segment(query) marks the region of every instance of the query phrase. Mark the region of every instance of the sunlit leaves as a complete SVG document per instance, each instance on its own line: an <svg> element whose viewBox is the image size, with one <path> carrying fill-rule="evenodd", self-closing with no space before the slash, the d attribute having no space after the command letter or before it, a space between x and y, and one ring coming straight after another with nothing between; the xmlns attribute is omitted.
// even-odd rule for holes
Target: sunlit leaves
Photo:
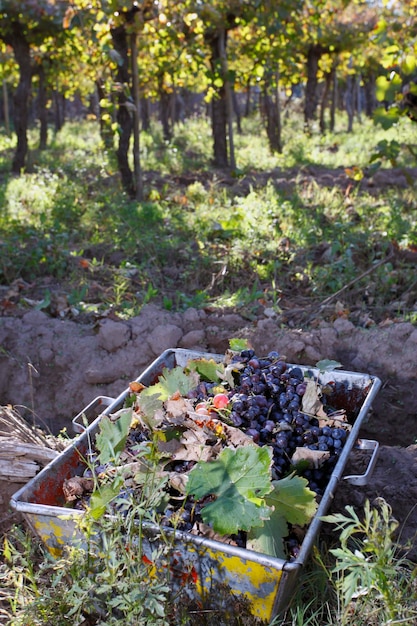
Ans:
<svg viewBox="0 0 417 626"><path fill-rule="evenodd" d="M397 73L393 72L389 79L384 76L379 76L376 81L376 97L378 101L387 101L392 102L400 89L402 84L402 80Z"/></svg>

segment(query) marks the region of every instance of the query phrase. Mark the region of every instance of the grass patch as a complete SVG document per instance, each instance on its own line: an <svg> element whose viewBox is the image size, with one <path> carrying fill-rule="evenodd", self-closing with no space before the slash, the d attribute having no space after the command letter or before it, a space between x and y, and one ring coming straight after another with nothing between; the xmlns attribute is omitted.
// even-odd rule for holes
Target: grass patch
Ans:
<svg viewBox="0 0 417 626"><path fill-rule="evenodd" d="M367 120L350 135L340 128L334 133L306 136L301 132L298 119L290 116L284 125L284 154L271 156L259 118L243 119L243 132L236 136L237 172L220 172L211 168L211 131L207 119L194 118L176 127L172 142L163 141L160 127L155 122L141 140L146 199L141 205L127 198L121 188L114 157L103 149L96 124L91 121L69 123L52 138L48 151L36 151L36 132L31 130L32 168L17 179L4 172L0 192L3 208L0 218L0 280L5 286L20 278L29 282L49 276L61 280L68 293L84 292L83 302L89 306L98 300L92 285L100 281L103 306L113 306L115 310L137 312L144 303L151 300L173 311L192 306L230 307L242 311L260 306L286 307L286 301L317 304L342 289L345 307L359 324L363 313L377 322L393 315L412 319L414 261L402 254L373 271L371 277L355 282L353 290L344 288L386 257L393 246L412 251L417 244L417 218L414 188L381 184L379 190L347 178L344 167L366 168L379 141L388 135ZM405 120L390 132L394 140L405 141L410 128ZM0 134L0 158L10 159L12 139Z"/></svg>

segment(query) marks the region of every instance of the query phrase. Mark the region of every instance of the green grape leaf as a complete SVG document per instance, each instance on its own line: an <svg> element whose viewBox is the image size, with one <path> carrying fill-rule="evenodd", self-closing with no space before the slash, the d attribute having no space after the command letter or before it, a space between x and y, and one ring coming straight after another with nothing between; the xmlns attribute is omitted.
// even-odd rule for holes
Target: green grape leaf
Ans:
<svg viewBox="0 0 417 626"><path fill-rule="evenodd" d="M285 518L279 510L273 510L270 519L265 520L263 527L252 528L247 535L246 548L264 554L278 558L287 559L284 543L284 539L288 534L288 524Z"/></svg>
<svg viewBox="0 0 417 626"><path fill-rule="evenodd" d="M108 506L119 494L120 490L123 486L124 480L122 476L118 476L111 482L113 483L106 484L100 487L95 491L93 493L90 499L89 507L90 507L89 511L94 520L98 520L105 512Z"/></svg>
<svg viewBox="0 0 417 626"><path fill-rule="evenodd" d="M268 506L274 506L276 511L280 511L287 521L292 524L304 525L309 523L317 511L317 503L315 499L315 492L308 488L308 482L305 478L295 475L290 475L280 480L272 481L273 490L266 499Z"/></svg>
<svg viewBox="0 0 417 626"><path fill-rule="evenodd" d="M142 391L140 395L141 397L143 393L150 393L150 395L158 394L163 402L177 392L184 396L195 387L197 381L195 375L189 375L185 373L183 368L179 366L172 369L164 368L160 377L157 383Z"/></svg>
<svg viewBox="0 0 417 626"><path fill-rule="evenodd" d="M265 497L266 503L273 509L270 518L266 520L261 528L252 528L248 535L246 547L261 553L283 559L287 558L283 540L288 534L288 523L295 524L302 526L309 523L317 511L317 505L314 492L307 487L308 482L305 478L294 475L272 482L273 491Z"/></svg>
<svg viewBox="0 0 417 626"><path fill-rule="evenodd" d="M198 383L198 375L195 371L186 375L182 367L178 366L170 370L164 367L158 382L142 390L138 397L138 404L141 411L148 420L150 427L156 426L158 421L153 419L156 413L162 409L163 402L178 392L182 396L186 396L188 392L195 388Z"/></svg>
<svg viewBox="0 0 417 626"><path fill-rule="evenodd" d="M95 439L96 446L99 451L99 459L100 463L104 464L117 461L125 446L132 419L132 409L121 410L116 420L112 420L107 416L103 416L100 421L100 427Z"/></svg>
<svg viewBox="0 0 417 626"><path fill-rule="evenodd" d="M220 382L222 379L222 375L224 371L224 365L215 361L214 359L199 358L190 360L187 364L187 369L197 372L203 380L214 382Z"/></svg>
<svg viewBox="0 0 417 626"><path fill-rule="evenodd" d="M375 94L378 101L381 102L385 101L392 102L395 100L395 96L401 91L402 85L402 80L400 76L396 73L392 73L392 75L389 79L385 76L381 75L376 78L376 89Z"/></svg>
<svg viewBox="0 0 417 626"><path fill-rule="evenodd" d="M241 338L233 338L229 340L229 343L230 349L236 352L241 352L241 351L249 348L250 347L248 341L248 340Z"/></svg>
<svg viewBox="0 0 417 626"><path fill-rule="evenodd" d="M316 367L318 368L320 372L329 372L334 370L335 369L342 367L342 364L334 360L324 359L316 363Z"/></svg>
<svg viewBox="0 0 417 626"><path fill-rule="evenodd" d="M216 498L204 506L202 510L202 517L205 523L211 524L214 530L221 534L232 534L242 530L248 530L255 526L261 526L265 519L269 518L271 511L265 504L264 496L272 490L271 477L271 468L272 452L271 448L249 445L237 449L225 448L215 461L197 463L190 473L187 485L187 493L194 496L198 500L207 496Z"/></svg>
<svg viewBox="0 0 417 626"><path fill-rule="evenodd" d="M380 124L384 130L388 130L396 124L397 124L402 114L402 112L398 106L392 106L387 110L383 107L378 107L374 110L373 115L373 119L375 124Z"/></svg>

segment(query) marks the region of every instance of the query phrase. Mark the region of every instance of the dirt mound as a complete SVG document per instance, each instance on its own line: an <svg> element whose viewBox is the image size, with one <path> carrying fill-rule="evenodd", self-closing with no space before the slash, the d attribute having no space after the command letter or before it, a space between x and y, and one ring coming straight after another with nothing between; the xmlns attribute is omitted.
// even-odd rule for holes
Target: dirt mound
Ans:
<svg viewBox="0 0 417 626"><path fill-rule="evenodd" d="M0 317L0 404L16 406L28 421L45 427L56 434L65 426L72 437L71 419L97 396L117 397L164 349L179 347L208 352L224 353L232 337L246 337L259 355L278 350L289 362L311 365L324 358L338 360L345 370L369 373L381 378L382 386L363 429L362 436L377 440L382 444L379 458L371 484L365 488L341 484L337 497L337 507L342 508L345 503L361 506L366 498L382 496L390 503L402 526L402 537L413 539L417 520L413 505L417 490L417 471L416 452L417 426L415 400L417 393L417 328L409 323L393 323L384 327L358 328L342 316L332 323L324 322L313 329L304 331L283 329L270 312L251 323L235 313L216 313L193 309L180 313L172 313L147 304L138 316L126 321L108 317L91 324L80 324L71 320L52 318L40 311L33 310L20 317Z"/></svg>

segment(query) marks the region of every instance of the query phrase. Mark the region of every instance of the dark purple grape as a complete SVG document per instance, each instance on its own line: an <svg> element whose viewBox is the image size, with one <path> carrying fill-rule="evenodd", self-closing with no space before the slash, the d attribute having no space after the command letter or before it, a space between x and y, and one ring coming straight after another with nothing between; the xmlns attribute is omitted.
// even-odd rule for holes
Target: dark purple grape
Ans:
<svg viewBox="0 0 417 626"><path fill-rule="evenodd" d="M269 417L275 422L280 422L282 419L283 421L283 414L280 410L272 408L273 409L269 411Z"/></svg>
<svg viewBox="0 0 417 626"><path fill-rule="evenodd" d="M239 399L237 400L232 399L232 409L234 412L239 413L243 412L245 410L245 406L243 402L240 400Z"/></svg>
<svg viewBox="0 0 417 626"><path fill-rule="evenodd" d="M275 444L276 446L280 448L285 449L288 445L288 438L282 433L281 433L276 437Z"/></svg>
<svg viewBox="0 0 417 626"><path fill-rule="evenodd" d="M278 361L272 366L270 371L277 377L281 377L283 375L287 368L287 364L283 361Z"/></svg>
<svg viewBox="0 0 417 626"><path fill-rule="evenodd" d="M305 382L301 382L303 383L299 383L296 387L296 392L299 396L303 396L305 393L307 387L307 383Z"/></svg>
<svg viewBox="0 0 417 626"><path fill-rule="evenodd" d="M256 394L261 394L265 392L267 387L266 384L265 384L261 382L255 382L252 387L252 391Z"/></svg>
<svg viewBox="0 0 417 626"><path fill-rule="evenodd" d="M257 443L259 440L259 433L256 429L252 428L249 428L246 432L246 434L252 438L255 443Z"/></svg>
<svg viewBox="0 0 417 626"><path fill-rule="evenodd" d="M302 440L305 446L306 445L310 445L314 443L314 439L311 433L312 432L306 431L302 436Z"/></svg>
<svg viewBox="0 0 417 626"><path fill-rule="evenodd" d="M238 413L239 412L232 411L229 416L230 420L232 421L233 425L237 427L242 425L243 424L243 420Z"/></svg>
<svg viewBox="0 0 417 626"><path fill-rule="evenodd" d="M272 394L278 394L280 391L280 385L272 382L267 384Z"/></svg>
<svg viewBox="0 0 417 626"><path fill-rule="evenodd" d="M259 408L256 406L250 406L247 411L246 413L246 417L248 420L252 420L258 417L258 416L260 412Z"/></svg>
<svg viewBox="0 0 417 626"><path fill-rule="evenodd" d="M278 360L280 356L278 352L276 351L270 351L267 356L269 360L270 359L272 361Z"/></svg>
<svg viewBox="0 0 417 626"><path fill-rule="evenodd" d="M254 357L255 355L255 351L252 349L247 349L242 351L241 352L241 356L243 360L248 360Z"/></svg>
<svg viewBox="0 0 417 626"><path fill-rule="evenodd" d="M312 426L310 429L310 431L315 438L318 438L321 434L321 429L317 426Z"/></svg>
<svg viewBox="0 0 417 626"><path fill-rule="evenodd" d="M294 424L297 426L304 426L305 422L305 418L303 414L299 413L297 413L294 417Z"/></svg>
<svg viewBox="0 0 417 626"><path fill-rule="evenodd" d="M264 408L268 406L268 402L267 398L263 395L258 394L253 397L253 402L257 404L259 406Z"/></svg>
<svg viewBox="0 0 417 626"><path fill-rule="evenodd" d="M299 399L296 397L292 399L288 405L287 408L289 411L296 411L299 409L300 403Z"/></svg>
<svg viewBox="0 0 417 626"><path fill-rule="evenodd" d="M290 370L290 374L291 376L299 381L303 381L304 377L304 375L300 367L294 367Z"/></svg>
<svg viewBox="0 0 417 626"><path fill-rule="evenodd" d="M346 435L346 431L344 429L340 428L333 428L332 431L331 437L332 436L334 440L340 440L345 439Z"/></svg>

